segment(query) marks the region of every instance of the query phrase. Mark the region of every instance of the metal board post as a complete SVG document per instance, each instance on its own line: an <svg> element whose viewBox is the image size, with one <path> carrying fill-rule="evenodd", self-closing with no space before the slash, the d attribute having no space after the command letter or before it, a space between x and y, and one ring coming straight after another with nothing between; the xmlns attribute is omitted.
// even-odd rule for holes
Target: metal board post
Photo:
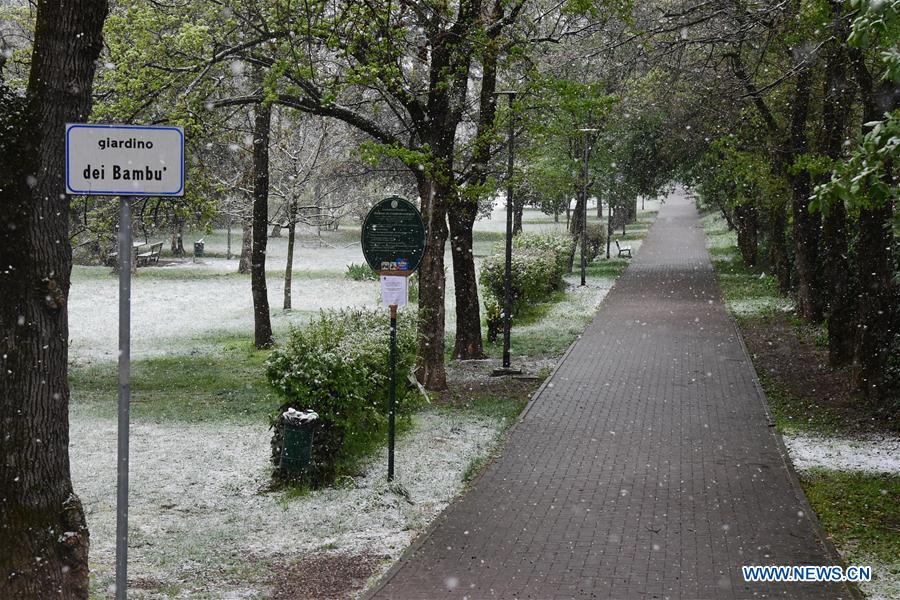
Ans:
<svg viewBox="0 0 900 600"><path fill-rule="evenodd" d="M397 305L390 305L390 340L389 387L388 426L389 426L388 445L388 481L393 481L394 475L395 431L396 391L396 372L397 350Z"/></svg>
<svg viewBox="0 0 900 600"><path fill-rule="evenodd" d="M119 301L119 345L118 368L118 428L116 550L116 600L124 600L127 595L128 506L129 467L130 379L130 319L132 260L133 245L132 240L131 198L127 196L120 196L120 217L118 237Z"/></svg>

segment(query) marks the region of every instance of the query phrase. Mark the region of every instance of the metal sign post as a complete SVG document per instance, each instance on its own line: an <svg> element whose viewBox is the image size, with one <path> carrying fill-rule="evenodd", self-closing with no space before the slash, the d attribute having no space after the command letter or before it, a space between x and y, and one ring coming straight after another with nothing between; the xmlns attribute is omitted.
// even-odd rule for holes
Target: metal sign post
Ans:
<svg viewBox="0 0 900 600"><path fill-rule="evenodd" d="M125 600L127 592L130 401L131 281L134 249L133 244L131 196L182 196L184 192L184 133L181 127L95 124L67 124L65 133L66 151L66 193L72 195L119 196L120 212L118 237L119 313L117 481L116 538L116 600Z"/></svg>
<svg viewBox="0 0 900 600"><path fill-rule="evenodd" d="M397 311L399 306L406 306L408 297L408 277L415 272L424 254L426 244L425 227L419 212L408 200L392 196L377 203L366 216L362 228L361 245L365 259L371 268L380 273L382 301L390 309L390 334L388 407L388 481L393 481L395 470L396 384L397 340Z"/></svg>
<svg viewBox="0 0 900 600"><path fill-rule="evenodd" d="M494 369L491 375L495 376L520 375L522 370L511 368L511 321L512 303L511 276L514 198L514 188L513 175L515 155L514 143L515 133L515 115L513 111L513 105L517 92L513 91L499 91L493 93L498 96L505 95L508 100L509 115L508 132L507 174L506 213L506 226L504 268L504 287L503 334L502 368Z"/></svg>
<svg viewBox="0 0 900 600"><path fill-rule="evenodd" d="M119 306L118 401L117 493L116 532L116 599L125 599L127 591L128 502L129 479L129 434L131 390L130 385L130 332L131 276L133 243L131 209L131 197L121 195L118 240Z"/></svg>
<svg viewBox="0 0 900 600"><path fill-rule="evenodd" d="M593 128L583 128L578 130L584 134L582 194L582 213L581 234L580 273L581 277L580 286L586 286L586 242L587 238L586 234L588 214L587 208L588 196L589 164L591 145L590 134L600 130ZM599 196L597 201L600 202Z"/></svg>
<svg viewBox="0 0 900 600"><path fill-rule="evenodd" d="M397 316L397 305L391 304L390 307L390 347L389 370L389 386L388 425L389 429L388 436L388 473L387 477L388 481L393 481L394 475L395 433L396 391Z"/></svg>

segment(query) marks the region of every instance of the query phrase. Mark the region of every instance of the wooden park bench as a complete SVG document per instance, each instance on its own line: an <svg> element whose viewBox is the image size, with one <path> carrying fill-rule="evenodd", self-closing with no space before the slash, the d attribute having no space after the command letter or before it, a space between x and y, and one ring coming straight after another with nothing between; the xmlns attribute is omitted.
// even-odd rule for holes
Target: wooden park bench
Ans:
<svg viewBox="0 0 900 600"><path fill-rule="evenodd" d="M632 258L632 248L628 245L620 245L618 240L613 240L616 246L618 251L618 257L623 257Z"/></svg>
<svg viewBox="0 0 900 600"><path fill-rule="evenodd" d="M151 264L158 264L163 244L161 241L150 245L150 251L139 253L137 255L137 266L147 266Z"/></svg>

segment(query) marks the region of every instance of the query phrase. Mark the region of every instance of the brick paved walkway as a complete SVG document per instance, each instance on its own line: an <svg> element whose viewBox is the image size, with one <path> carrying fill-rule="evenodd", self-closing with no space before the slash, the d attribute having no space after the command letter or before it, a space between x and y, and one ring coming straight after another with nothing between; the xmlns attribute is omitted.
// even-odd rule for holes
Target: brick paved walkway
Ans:
<svg viewBox="0 0 900 600"><path fill-rule="evenodd" d="M470 492L446 510L429 536L385 577L373 597L394 599L433 598L681 598L685 599L773 597L829 599L850 597L844 586L817 584L747 584L741 579L741 564L833 564L805 513L809 510L784 462L756 386L752 367L718 294L697 212L689 201L677 195L666 201L631 267L612 290L594 320L513 431L503 456L491 465Z"/></svg>

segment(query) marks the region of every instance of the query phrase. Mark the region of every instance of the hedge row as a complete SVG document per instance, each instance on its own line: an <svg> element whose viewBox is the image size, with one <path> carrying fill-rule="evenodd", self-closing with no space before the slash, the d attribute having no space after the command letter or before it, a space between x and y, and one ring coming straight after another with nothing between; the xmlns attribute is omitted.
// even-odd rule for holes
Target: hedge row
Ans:
<svg viewBox="0 0 900 600"><path fill-rule="evenodd" d="M285 346L273 352L267 363L267 380L284 401L270 419L274 432L272 442L272 461L277 466L280 460L282 441L282 413L291 407L300 410L313 409L319 416L315 432L311 469L303 476L303 482L315 488L330 483L338 476L351 471L358 460L371 452L383 441L387 422L388 367L390 326L387 312L383 310L344 310L325 312L304 327L293 329ZM404 315L399 321L398 333L397 394L399 415L409 414L417 398L410 393L407 381L414 368L416 351L415 316ZM276 479L283 475L276 469Z"/></svg>

